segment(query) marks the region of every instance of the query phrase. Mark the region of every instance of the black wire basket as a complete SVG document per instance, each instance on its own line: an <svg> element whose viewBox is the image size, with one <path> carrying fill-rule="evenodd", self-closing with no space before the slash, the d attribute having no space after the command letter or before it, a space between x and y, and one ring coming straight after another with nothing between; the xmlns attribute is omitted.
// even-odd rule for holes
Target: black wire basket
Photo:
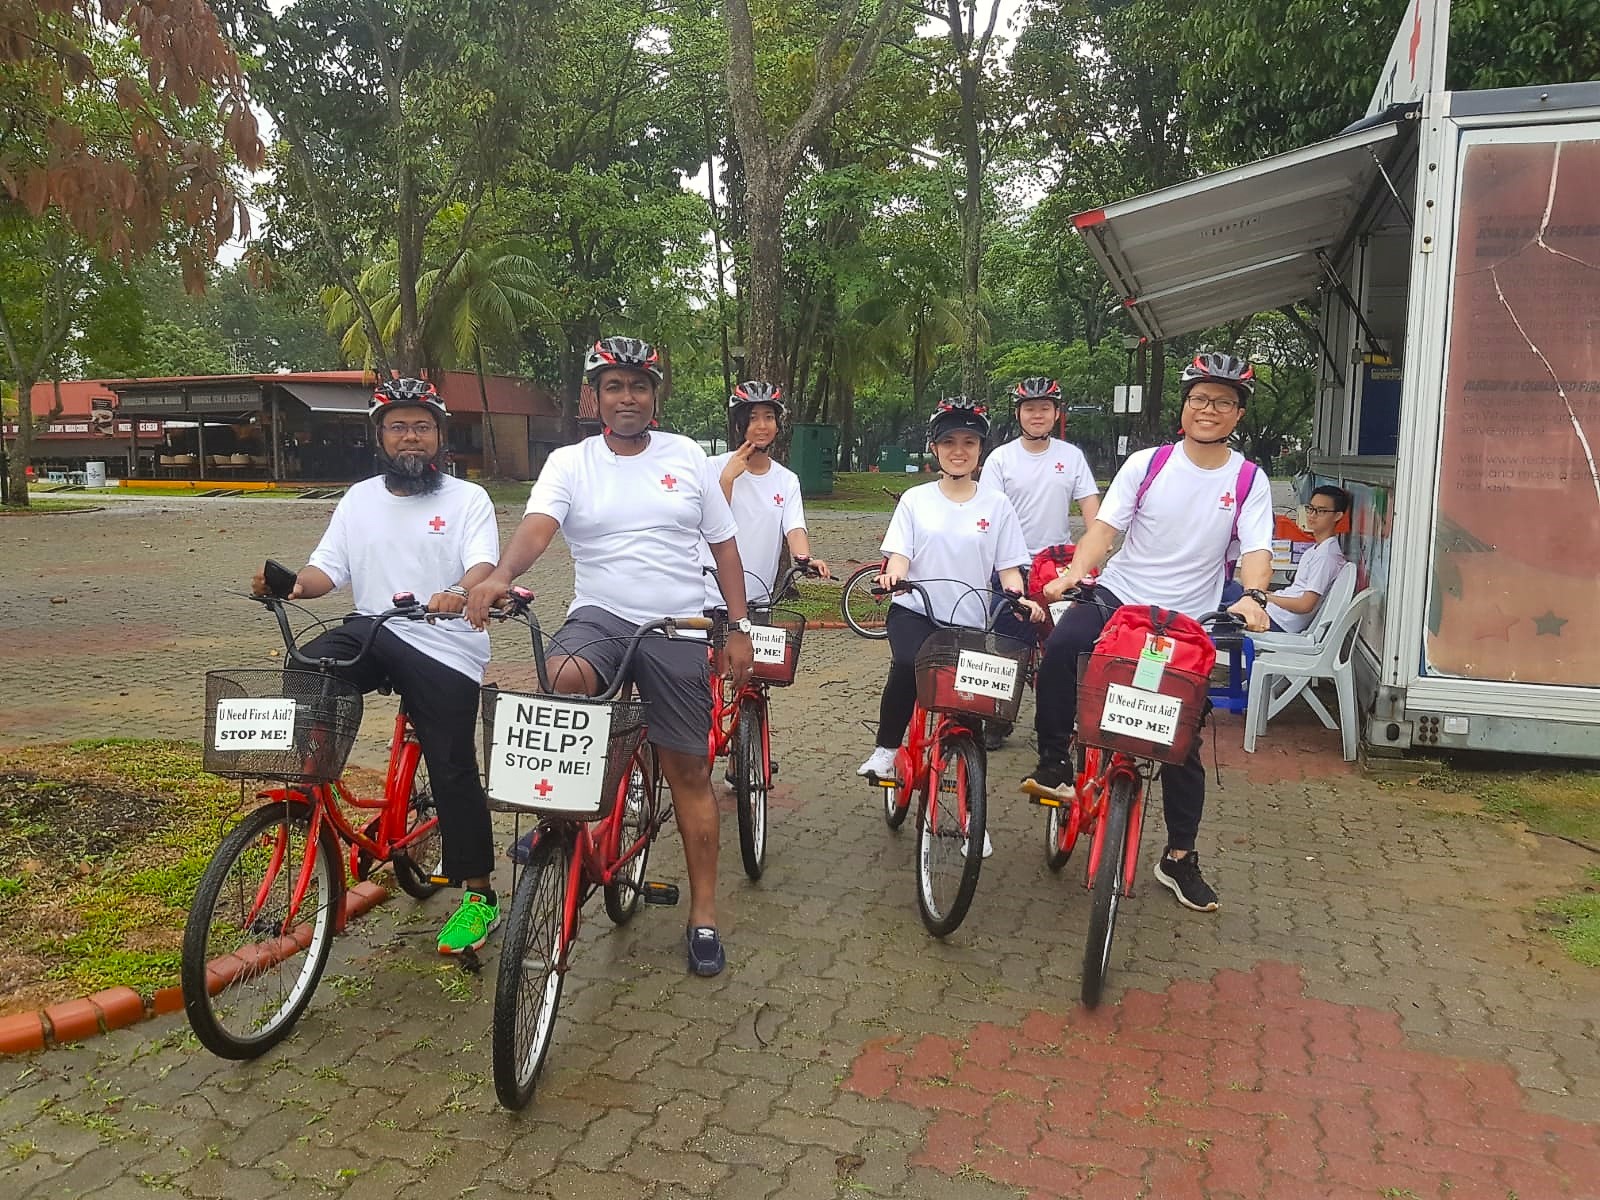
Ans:
<svg viewBox="0 0 1600 1200"><path fill-rule="evenodd" d="M786 608L760 611L754 618L755 631L752 636L756 654L752 675L755 680L773 686L788 686L794 682L806 624L805 617ZM763 628L782 630L783 646L779 648L772 634L772 650L767 652L770 656L763 659L764 646L761 640Z"/></svg>
<svg viewBox="0 0 1600 1200"><path fill-rule="evenodd" d="M206 719L202 765L208 771L227 778L274 780L315 785L331 782L340 776L358 733L363 715L363 694L352 685L331 675L312 671L250 668L206 673Z"/></svg>
<svg viewBox="0 0 1600 1200"><path fill-rule="evenodd" d="M1188 758L1207 712L1209 678L1168 666L1153 689L1133 685L1139 665L1134 659L1092 652L1079 657L1077 738L1078 742L1164 763L1182 763Z"/></svg>
<svg viewBox="0 0 1600 1200"><path fill-rule="evenodd" d="M647 704L639 700L603 701L585 697L525 695L490 685L481 688L481 730L485 776L492 804L497 809L568 817L588 821L608 817L620 794L629 763L644 736ZM572 788L572 772L561 768L574 762L572 755L560 753L563 737L583 737L581 730L556 726L541 729L531 719L537 702L554 700L565 704L610 712L610 727L604 757L602 784L597 798L590 787ZM527 706L529 735L519 739L519 745L498 747L493 743L499 706L521 700ZM508 776L524 781L524 787L509 791L505 781ZM549 771L529 767L530 761L549 762Z"/></svg>
<svg viewBox="0 0 1600 1200"><path fill-rule="evenodd" d="M1031 651L1025 643L1008 636L971 629L946 627L929 634L916 655L915 670L919 705L927 710L1014 723L1020 707Z"/></svg>

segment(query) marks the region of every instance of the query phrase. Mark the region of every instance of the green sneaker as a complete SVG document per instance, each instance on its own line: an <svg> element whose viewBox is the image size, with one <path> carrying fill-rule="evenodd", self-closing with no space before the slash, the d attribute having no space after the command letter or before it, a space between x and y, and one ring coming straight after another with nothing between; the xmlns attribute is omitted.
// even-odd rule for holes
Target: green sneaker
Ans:
<svg viewBox="0 0 1600 1200"><path fill-rule="evenodd" d="M469 890L464 893L461 904L441 930L438 940L438 952L444 955L460 954L476 950L484 945L489 935L500 923L500 911L498 905L490 902L480 893Z"/></svg>

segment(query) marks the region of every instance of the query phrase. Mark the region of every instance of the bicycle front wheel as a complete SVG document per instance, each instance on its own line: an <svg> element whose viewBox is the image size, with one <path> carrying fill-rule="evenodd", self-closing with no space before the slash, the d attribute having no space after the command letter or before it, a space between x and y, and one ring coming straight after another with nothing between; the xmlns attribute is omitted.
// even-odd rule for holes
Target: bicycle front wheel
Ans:
<svg viewBox="0 0 1600 1200"><path fill-rule="evenodd" d="M889 596L874 596L872 592L876 578L882 569L881 564L867 564L849 576L841 589L841 616L848 627L859 636L875 639L887 639L886 619L890 604Z"/></svg>
<svg viewBox="0 0 1600 1200"><path fill-rule="evenodd" d="M1093 1010L1099 1004L1108 967L1120 901L1126 890L1127 843L1133 805L1137 802L1139 784L1135 779L1122 775L1113 781L1107 809L1103 816L1104 836L1092 886L1091 912L1084 956L1081 996L1085 1006Z"/></svg>
<svg viewBox="0 0 1600 1200"><path fill-rule="evenodd" d="M419 756L410 781L407 819L405 833L408 837L429 823L433 823L428 832L395 853L392 860L397 882L407 894L418 900L426 900L436 893L440 886L431 881L434 875L442 873L442 839L437 822L437 806L426 765Z"/></svg>
<svg viewBox="0 0 1600 1200"><path fill-rule="evenodd" d="M549 1048L562 989L568 948L565 918L567 891L572 885L572 840L557 830L543 829L521 874L504 932L496 986L492 1031L493 1074L497 1097L504 1108L521 1109L530 1101Z"/></svg>
<svg viewBox="0 0 1600 1200"><path fill-rule="evenodd" d="M622 784L623 794L617 802L621 808L619 853L625 853L649 830L649 836L635 857L619 870L611 883L604 886L603 893L606 911L613 923L620 926L630 921L637 911L641 900L640 888L644 881L651 841L659 825L659 777L653 746L643 742L634 754Z"/></svg>
<svg viewBox="0 0 1600 1200"><path fill-rule="evenodd" d="M265 805L246 815L223 840L201 878L185 925L180 978L186 1013L197 1038L216 1055L237 1061L257 1057L287 1036L310 1001L329 956L343 889L337 841L327 824L311 839L311 804L303 798ZM297 904L295 895L303 873L307 882Z"/></svg>
<svg viewBox="0 0 1600 1200"><path fill-rule="evenodd" d="M767 829L768 785L770 781L768 711L765 701L748 697L742 702L733 754L732 768L742 857L747 876L753 881L759 880L763 874Z"/></svg>
<svg viewBox="0 0 1600 1200"><path fill-rule="evenodd" d="M918 904L925 926L934 936L945 937L959 927L970 906L981 869L986 817L985 773L981 754L973 735L960 733L943 740L944 769L930 776L919 810L917 832Z"/></svg>
<svg viewBox="0 0 1600 1200"><path fill-rule="evenodd" d="M1075 815L1081 812L1081 802L1075 798L1070 807L1060 806L1046 808L1045 850L1047 868L1053 872L1059 872L1069 861L1075 847L1080 831L1074 820ZM1071 758L1073 766L1074 788L1084 774L1084 748L1075 744Z"/></svg>

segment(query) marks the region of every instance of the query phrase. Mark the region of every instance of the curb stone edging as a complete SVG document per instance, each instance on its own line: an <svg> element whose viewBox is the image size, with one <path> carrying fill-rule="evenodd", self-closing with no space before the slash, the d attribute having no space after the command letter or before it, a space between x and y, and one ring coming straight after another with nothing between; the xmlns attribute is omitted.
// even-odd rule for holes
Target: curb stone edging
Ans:
<svg viewBox="0 0 1600 1200"><path fill-rule="evenodd" d="M102 990L86 997L60 1002L35 1011L0 1018L0 1058L30 1053L120 1029L157 1016L182 1011L184 1005L181 986L163 987L146 996L126 986ZM390 891L370 880L345 889L344 922L360 917L390 898Z"/></svg>

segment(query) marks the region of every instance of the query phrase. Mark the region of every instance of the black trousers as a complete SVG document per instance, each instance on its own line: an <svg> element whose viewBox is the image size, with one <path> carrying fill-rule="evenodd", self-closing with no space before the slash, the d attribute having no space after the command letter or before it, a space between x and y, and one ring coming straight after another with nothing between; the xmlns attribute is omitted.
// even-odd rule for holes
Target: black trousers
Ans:
<svg viewBox="0 0 1600 1200"><path fill-rule="evenodd" d="M876 746L896 749L901 745L914 710L916 701L915 658L923 643L937 628L927 617L902 605L891 604L886 619L886 627L891 655L891 666L882 692Z"/></svg>
<svg viewBox="0 0 1600 1200"><path fill-rule="evenodd" d="M418 738L437 808L445 874L456 881L490 875L494 861L492 832L487 797L481 782L476 752L479 704L479 683L400 639L386 627L380 630L368 656L352 668L339 669L335 674L367 693L388 684L401 698ZM300 648L307 657L349 658L355 656L371 625L370 618L354 616Z"/></svg>
<svg viewBox="0 0 1600 1200"><path fill-rule="evenodd" d="M1076 716L1079 656L1092 650L1093 644L1121 601L1102 586L1094 590L1096 602L1078 602L1065 612L1048 639L1036 679L1036 729L1041 760L1068 761ZM1160 769L1168 847L1193 851L1204 808L1206 781L1201 757L1202 738L1197 736L1187 759L1181 764L1165 765Z"/></svg>

